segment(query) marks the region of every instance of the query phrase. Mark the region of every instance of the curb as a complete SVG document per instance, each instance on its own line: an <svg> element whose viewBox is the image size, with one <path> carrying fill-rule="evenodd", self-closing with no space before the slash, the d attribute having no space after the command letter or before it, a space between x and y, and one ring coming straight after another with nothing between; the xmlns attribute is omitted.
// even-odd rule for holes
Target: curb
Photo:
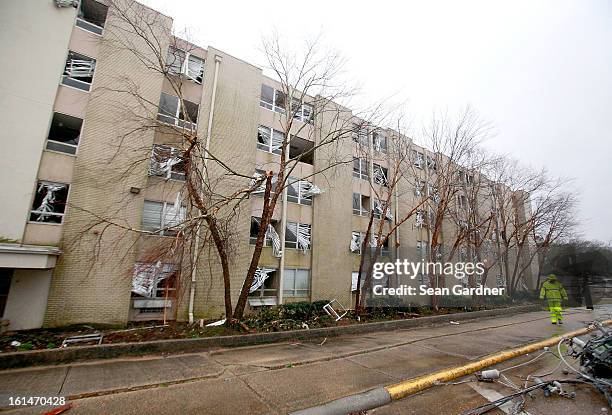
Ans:
<svg viewBox="0 0 612 415"><path fill-rule="evenodd" d="M160 340L136 343L126 343L106 344L90 346L74 346L69 348L5 353L0 353L0 370L40 365L58 364L86 360L103 359L151 354L204 351L221 347L236 347L288 341L332 337L348 334L355 334L380 331L387 331L435 325L451 321L462 321L506 315L510 315L535 311L541 311L541 305L525 305L514 307L422 317L410 319L358 324L353 325L267 333L210 337L191 339Z"/></svg>

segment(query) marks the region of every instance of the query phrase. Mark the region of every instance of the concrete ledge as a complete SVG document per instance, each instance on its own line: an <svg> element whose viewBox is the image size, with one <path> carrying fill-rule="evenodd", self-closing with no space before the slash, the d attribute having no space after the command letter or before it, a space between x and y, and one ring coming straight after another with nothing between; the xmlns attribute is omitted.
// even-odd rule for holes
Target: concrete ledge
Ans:
<svg viewBox="0 0 612 415"><path fill-rule="evenodd" d="M534 304L514 307L422 317L411 319L397 320L304 330L226 336L222 336L187 339L162 340L134 343L126 343L106 344L91 346L77 346L61 349L38 350L22 352L0 353L0 369L6 369L38 365L67 363L82 360L101 359L140 355L168 353L205 351L213 348L226 347L235 347L296 340L310 339L371 332L396 330L435 325L455 321L463 321L537 311L541 311L542 307Z"/></svg>

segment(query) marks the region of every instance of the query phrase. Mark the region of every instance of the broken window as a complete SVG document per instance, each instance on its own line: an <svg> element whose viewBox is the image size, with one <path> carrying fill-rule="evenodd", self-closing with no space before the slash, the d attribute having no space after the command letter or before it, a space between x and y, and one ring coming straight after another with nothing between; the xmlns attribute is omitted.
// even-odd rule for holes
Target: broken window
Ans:
<svg viewBox="0 0 612 415"><path fill-rule="evenodd" d="M423 227L425 223L425 215L423 211L421 210L417 210L415 214L415 227Z"/></svg>
<svg viewBox="0 0 612 415"><path fill-rule="evenodd" d="M367 159L363 158L353 157L353 176L357 178L360 178L364 180L368 180L369 175L368 174L368 163Z"/></svg>
<svg viewBox="0 0 612 415"><path fill-rule="evenodd" d="M36 192L34 199L30 216L30 221L49 223L61 223L65 214L69 188L68 184L59 183L44 181L38 181Z"/></svg>
<svg viewBox="0 0 612 415"><path fill-rule="evenodd" d="M368 147L368 137L369 133L367 128L361 124L357 123L353 123L353 141L364 147Z"/></svg>
<svg viewBox="0 0 612 415"><path fill-rule="evenodd" d="M54 112L46 144L46 149L75 155L79 141L80 135L83 120L82 119Z"/></svg>
<svg viewBox="0 0 612 415"><path fill-rule="evenodd" d="M264 151L280 155L282 150L281 151L284 140L284 133L262 125L259 125L258 130L257 141L257 148Z"/></svg>
<svg viewBox="0 0 612 415"><path fill-rule="evenodd" d="M429 170L436 171L437 169L437 165L436 161L433 157L429 156L427 156L427 167Z"/></svg>
<svg viewBox="0 0 612 415"><path fill-rule="evenodd" d="M261 298L266 297L276 297L278 285L277 274L277 269L263 268L258 267L255 273L254 278L249 291L249 298L257 297Z"/></svg>
<svg viewBox="0 0 612 415"><path fill-rule="evenodd" d="M373 208L373 212L374 216L376 219L380 219L384 216L385 220L393 220L394 217L390 208L391 207L387 207L383 213L383 202L377 199L374 199Z"/></svg>
<svg viewBox="0 0 612 415"><path fill-rule="evenodd" d="M251 182L251 185L254 190L251 194L263 196L265 194L266 178L265 180L266 173L264 170L256 169ZM271 194L273 194L278 180L278 177L275 173L272 178L271 189ZM262 181L259 185L256 184Z"/></svg>
<svg viewBox="0 0 612 415"><path fill-rule="evenodd" d="M153 147L150 160L149 175L163 177L167 179L185 181L185 163L181 155L181 150L168 146L155 144Z"/></svg>
<svg viewBox="0 0 612 415"><path fill-rule="evenodd" d="M465 195L458 195L457 200L459 208L466 208L467 206L467 199Z"/></svg>
<svg viewBox="0 0 612 415"><path fill-rule="evenodd" d="M137 262L134 266L132 281L132 293L138 296L149 298L158 298L175 297L176 285L176 275L178 272L178 265L176 264L158 262L154 263Z"/></svg>
<svg viewBox="0 0 612 415"><path fill-rule="evenodd" d="M261 218L255 217L251 217L250 233L250 237L249 242L251 245L255 245L258 237L261 226ZM271 242L267 235L264 238L264 246L270 246Z"/></svg>
<svg viewBox="0 0 612 415"><path fill-rule="evenodd" d="M373 165L373 180L375 183L385 187L388 186L388 169L379 165L375 163Z"/></svg>
<svg viewBox="0 0 612 415"><path fill-rule="evenodd" d="M351 237L350 245L349 246L350 252L355 253L361 253L361 247L364 233L357 231L353 231Z"/></svg>
<svg viewBox="0 0 612 415"><path fill-rule="evenodd" d="M415 187L415 192L414 190L415 196L422 196L425 194L425 190L426 182L424 181L418 181Z"/></svg>
<svg viewBox="0 0 612 415"><path fill-rule="evenodd" d="M162 92L160 97L159 110L157 117L159 121L173 125L189 129L195 129L196 126L199 108L199 105L186 100L182 100L183 105L180 105L180 101L178 97Z"/></svg>
<svg viewBox="0 0 612 415"><path fill-rule="evenodd" d="M309 296L310 276L310 270L306 269L292 269L284 268L283 285L283 295L286 297L305 297Z"/></svg>
<svg viewBox="0 0 612 415"><path fill-rule="evenodd" d="M296 136L291 136L289 144L289 155L290 159L294 160L299 158L299 161L307 164L314 165L314 142L300 138Z"/></svg>
<svg viewBox="0 0 612 415"><path fill-rule="evenodd" d="M289 248L300 249L305 251L310 249L311 239L311 225L298 223L294 222L287 222L285 232L285 247Z"/></svg>
<svg viewBox="0 0 612 415"><path fill-rule="evenodd" d="M423 153L421 153L415 150L412 150L412 158L414 166L415 166L419 168L423 168L424 161L424 157Z"/></svg>
<svg viewBox="0 0 612 415"><path fill-rule="evenodd" d="M416 242L417 258L422 259L424 259L426 256L428 248L428 244L427 241L421 241L419 240Z"/></svg>
<svg viewBox="0 0 612 415"><path fill-rule="evenodd" d="M176 236L186 218L186 207L177 205L176 200L174 204L166 202L157 202L145 200L144 203L142 219L142 230L153 232L163 236Z"/></svg>
<svg viewBox="0 0 612 415"><path fill-rule="evenodd" d="M62 84L82 90L86 91L90 90L96 64L96 60L88 57L84 55L69 51L62 79Z"/></svg>
<svg viewBox="0 0 612 415"><path fill-rule="evenodd" d="M276 257L281 257L280 253L281 245L280 238L273 225L277 221L273 220L268 225L264 238L263 246L271 246L273 249L273 255ZM250 237L249 242L252 246L256 244L259 233L261 226L261 218L255 217L251 217Z"/></svg>
<svg viewBox="0 0 612 415"><path fill-rule="evenodd" d="M363 216L368 216L370 207L369 198L368 196L362 195L358 193L353 193L353 214Z"/></svg>
<svg viewBox="0 0 612 415"><path fill-rule="evenodd" d="M381 247L381 256L386 257L388 257L390 253L389 246L389 238L388 238L384 240Z"/></svg>
<svg viewBox="0 0 612 415"><path fill-rule="evenodd" d="M99 35L102 34L108 11L108 6L105 5L93 0L81 0L76 21L76 26Z"/></svg>
<svg viewBox="0 0 612 415"><path fill-rule="evenodd" d="M313 110L313 106L309 104L303 102L298 99L294 98L292 100L291 110L293 114L294 119L296 119L306 123L312 123Z"/></svg>
<svg viewBox="0 0 612 415"><path fill-rule="evenodd" d="M271 110L273 109L274 101L274 88L271 87L266 85L262 84L261 89L260 102L260 106Z"/></svg>
<svg viewBox="0 0 612 415"><path fill-rule="evenodd" d="M306 205L312 205L312 194L309 192L312 186L310 182L292 177L288 177L287 196L287 200L296 203Z"/></svg>
<svg viewBox="0 0 612 415"><path fill-rule="evenodd" d="M387 151L387 137L379 131L374 131L372 134L373 146L375 151L386 153Z"/></svg>
<svg viewBox="0 0 612 415"><path fill-rule="evenodd" d="M199 84L202 83L204 71L204 60L190 53L171 46L170 45L166 59L167 71L175 75L183 75L189 79Z"/></svg>
<svg viewBox="0 0 612 415"><path fill-rule="evenodd" d="M283 91L275 90L274 99L274 106L273 110L280 113L285 113L286 111L286 102L287 100L286 95Z"/></svg>

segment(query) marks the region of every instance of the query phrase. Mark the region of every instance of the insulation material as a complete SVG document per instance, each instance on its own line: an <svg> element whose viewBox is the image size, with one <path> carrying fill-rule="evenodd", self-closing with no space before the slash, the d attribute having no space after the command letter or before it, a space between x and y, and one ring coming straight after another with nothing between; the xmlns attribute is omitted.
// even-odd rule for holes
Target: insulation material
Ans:
<svg viewBox="0 0 612 415"><path fill-rule="evenodd" d="M374 182L381 185L387 185L388 181L386 176L381 166L375 165L373 171L374 178Z"/></svg>
<svg viewBox="0 0 612 415"><path fill-rule="evenodd" d="M353 292L357 291L357 286L359 274L359 272L352 272L351 288L351 292ZM363 286L363 281L362 284Z"/></svg>
<svg viewBox="0 0 612 415"><path fill-rule="evenodd" d="M266 268L260 268L258 267L255 272L253 281L249 290L249 293L252 293L261 287L272 272L277 270Z"/></svg>
<svg viewBox="0 0 612 415"><path fill-rule="evenodd" d="M360 251L361 240L361 236L360 232L352 232L352 235L350 243L350 251L354 253L359 253Z"/></svg>
<svg viewBox="0 0 612 415"><path fill-rule="evenodd" d="M280 133L275 130L273 130L271 136L271 149L272 151L281 149L283 144L284 138L284 134Z"/></svg>
<svg viewBox="0 0 612 415"><path fill-rule="evenodd" d="M150 168L150 174L160 176L169 177L172 171L173 166L181 163L180 152L179 150L171 147L155 145L152 150Z"/></svg>
<svg viewBox="0 0 612 415"><path fill-rule="evenodd" d="M418 227L422 227L424 224L425 219L424 216L423 211L417 211L415 215L415 226Z"/></svg>
<svg viewBox="0 0 612 415"><path fill-rule="evenodd" d="M281 256L281 243L279 235L271 224L268 224L265 237L270 240L272 244L273 254L276 257L280 258Z"/></svg>
<svg viewBox="0 0 612 415"><path fill-rule="evenodd" d="M300 225L298 228L297 240L298 242L298 248L302 249L304 251L310 249L311 237L310 226Z"/></svg>
<svg viewBox="0 0 612 415"><path fill-rule="evenodd" d="M68 59L66 65L64 74L72 78L89 78L93 77L94 72L95 68L95 61L91 60L72 59Z"/></svg>
<svg viewBox="0 0 612 415"><path fill-rule="evenodd" d="M321 189L317 186L307 181L299 181L300 194L304 197L309 197L323 193L323 190Z"/></svg>
<svg viewBox="0 0 612 415"><path fill-rule="evenodd" d="M263 194L265 191L265 175L262 173L257 172L253 174L253 178L251 181L251 185L250 189L253 190L252 194Z"/></svg>
<svg viewBox="0 0 612 415"><path fill-rule="evenodd" d="M156 288L159 283L172 275L177 270L177 266L174 264L163 264L159 261L156 263L135 263L132 281L132 292L139 295L150 298L154 297Z"/></svg>
<svg viewBox="0 0 612 415"><path fill-rule="evenodd" d="M36 221L43 221L50 215L45 215L45 213L53 213L54 211L53 205L56 201L56 192L67 187L65 185L46 183L40 183L37 191L40 193L46 191L45 195L39 206L34 210L38 213L39 211L40 213Z"/></svg>
<svg viewBox="0 0 612 415"><path fill-rule="evenodd" d="M377 199L375 199L373 205L373 211L378 215L381 217L383 216L383 209L382 207L383 203ZM394 217L394 216L390 208L387 208L384 213L384 215L385 219L393 221Z"/></svg>
<svg viewBox="0 0 612 415"><path fill-rule="evenodd" d="M299 224L291 222L288 222L286 226L286 232L289 234L297 240L297 248L305 251L310 249L311 236L310 227L309 225Z"/></svg>
<svg viewBox="0 0 612 415"><path fill-rule="evenodd" d="M174 205L169 205L164 214L164 222L165 227L176 227L182 225L185 220L186 216L186 208L181 205L181 193L178 191L175 201Z"/></svg>
<svg viewBox="0 0 612 415"><path fill-rule="evenodd" d="M373 144L375 151L380 152L382 147L382 139L380 135L378 134L374 134L373 137Z"/></svg>

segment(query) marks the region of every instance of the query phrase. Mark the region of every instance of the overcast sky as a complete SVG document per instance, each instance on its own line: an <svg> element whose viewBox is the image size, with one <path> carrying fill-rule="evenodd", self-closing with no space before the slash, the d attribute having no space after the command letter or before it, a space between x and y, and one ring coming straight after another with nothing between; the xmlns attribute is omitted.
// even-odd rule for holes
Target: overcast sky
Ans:
<svg viewBox="0 0 612 415"><path fill-rule="evenodd" d="M408 103L408 109L416 124L435 109L456 110L469 103L495 125L496 135L486 145L495 151L510 155L535 168L547 167L553 175L575 178L575 186L581 194L580 211L585 238L612 242L612 0L539 1L380 1L246 1L144 0L146 4L174 18L176 30L187 28L194 43L214 47L261 67L266 66L261 51L261 39L275 29L286 39L310 38L322 32L327 45L337 50L347 61L346 70L361 86L362 98L374 101L390 96Z"/></svg>

